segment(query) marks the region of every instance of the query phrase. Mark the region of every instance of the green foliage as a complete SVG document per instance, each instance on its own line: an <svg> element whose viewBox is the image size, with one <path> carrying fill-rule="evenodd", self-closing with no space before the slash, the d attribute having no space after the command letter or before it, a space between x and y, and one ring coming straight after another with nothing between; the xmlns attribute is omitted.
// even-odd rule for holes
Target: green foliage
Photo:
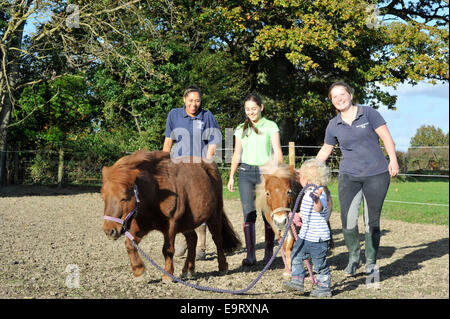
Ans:
<svg viewBox="0 0 450 319"><path fill-rule="evenodd" d="M408 170L422 172L425 170L430 171L439 171L448 175L449 167L449 150L448 148L449 144L448 133L445 135L441 129L430 125L423 125L417 129L416 134L412 137L410 142L411 148L409 149L407 154L408 158Z"/></svg>
<svg viewBox="0 0 450 319"><path fill-rule="evenodd" d="M61 146L72 151L92 153L99 163L110 163L126 153L142 148L152 150L161 149L164 138L165 121L170 109L183 106L182 93L187 86L193 84L199 85L203 93L202 105L213 112L222 128L235 127L245 119L241 101L248 92L256 92L263 96L265 108L264 115L278 123L283 144L293 140L298 145L320 145L329 119L336 113L327 96L328 87L336 80L346 80L356 89L355 101L377 107L382 104L395 109L396 98L381 89L380 84L390 86L421 81L448 81L448 13L448 4L427 0L418 3L350 0L288 1L284 0L204 1L161 1L157 0L116 8L116 1L80 1L81 23L79 28L67 29L64 25L65 2L47 2L54 12L51 20L40 24L37 34L23 41L24 54L21 61L20 84L16 94L9 139L21 147L54 149ZM379 11L377 19L392 18L381 24L372 25L373 10L367 10L375 3ZM10 17L6 11L0 10L0 32L4 32ZM298 155L314 156L317 149L310 149Z"/></svg>
<svg viewBox="0 0 450 319"><path fill-rule="evenodd" d="M437 128L432 125L423 125L418 128L415 135L411 139L410 144L412 147L419 146L449 146L449 135L444 133L441 128Z"/></svg>
<svg viewBox="0 0 450 319"><path fill-rule="evenodd" d="M17 121L22 121L22 127L13 127L11 134L36 142L36 147L53 147L57 148L66 144L71 137L82 133L91 126L91 121L95 115L96 110L89 100L88 92L85 80L83 76L77 74L69 75L71 74L31 86L25 87L18 99L18 106L13 113L13 119Z"/></svg>
<svg viewBox="0 0 450 319"><path fill-rule="evenodd" d="M39 183L42 184L48 184L54 181L54 176L51 172L51 166L49 160L42 154L38 153L33 160L31 165L28 170L29 174L29 180L26 182L31 182L35 184Z"/></svg>

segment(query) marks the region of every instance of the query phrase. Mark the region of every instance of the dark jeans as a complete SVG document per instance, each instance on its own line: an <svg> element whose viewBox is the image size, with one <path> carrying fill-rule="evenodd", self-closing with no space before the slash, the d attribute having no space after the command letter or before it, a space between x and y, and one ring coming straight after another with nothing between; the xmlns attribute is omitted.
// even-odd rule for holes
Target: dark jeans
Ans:
<svg viewBox="0 0 450 319"><path fill-rule="evenodd" d="M260 171L258 166L254 166L242 163L239 168L239 176L238 185L240 194L240 198L242 206L244 217L244 222L256 222L256 214L255 201L256 195L255 190L257 185L261 183L261 176Z"/></svg>
<svg viewBox="0 0 450 319"><path fill-rule="evenodd" d="M326 241L312 242L299 238L294 245L292 250L291 257L292 279L296 279L301 280L305 277L305 271L303 261L310 256L315 270L319 276L324 277L330 275L330 270L327 264L326 259L326 255L329 248L329 240Z"/></svg>
<svg viewBox="0 0 450 319"><path fill-rule="evenodd" d="M362 199L364 199L364 211L365 233L379 233L381 211L390 182L390 174L387 172L373 176L357 177L346 174L339 174L338 183L342 225L343 229L350 230L356 228L358 224L358 220L359 210Z"/></svg>

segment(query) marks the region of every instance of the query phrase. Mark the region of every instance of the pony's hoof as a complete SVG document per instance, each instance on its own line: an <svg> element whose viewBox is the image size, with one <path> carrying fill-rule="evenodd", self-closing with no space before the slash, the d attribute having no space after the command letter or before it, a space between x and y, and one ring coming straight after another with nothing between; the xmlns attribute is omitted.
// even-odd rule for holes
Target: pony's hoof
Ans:
<svg viewBox="0 0 450 319"><path fill-rule="evenodd" d="M285 270L282 275L284 276L282 277L289 278L291 277L291 273L290 272Z"/></svg>
<svg viewBox="0 0 450 319"><path fill-rule="evenodd" d="M169 276L164 274L163 276L162 274L162 281L167 283L175 281Z"/></svg>
<svg viewBox="0 0 450 319"><path fill-rule="evenodd" d="M191 271L187 272L183 272L181 275L181 278L184 279L194 279L195 277L195 273L196 275L195 271Z"/></svg>
<svg viewBox="0 0 450 319"><path fill-rule="evenodd" d="M136 277L133 275L132 280L137 283L146 281L146 276L140 275L142 276Z"/></svg>
<svg viewBox="0 0 450 319"><path fill-rule="evenodd" d="M222 276L229 274L228 273L228 269L224 270L219 271L219 275Z"/></svg>
<svg viewBox="0 0 450 319"><path fill-rule="evenodd" d="M228 267L228 263L226 263L222 265L219 265L219 272L222 273L226 274L227 273L229 268Z"/></svg>
<svg viewBox="0 0 450 319"><path fill-rule="evenodd" d="M139 266L133 269L133 276L136 277L140 277L145 271L145 267L143 266Z"/></svg>

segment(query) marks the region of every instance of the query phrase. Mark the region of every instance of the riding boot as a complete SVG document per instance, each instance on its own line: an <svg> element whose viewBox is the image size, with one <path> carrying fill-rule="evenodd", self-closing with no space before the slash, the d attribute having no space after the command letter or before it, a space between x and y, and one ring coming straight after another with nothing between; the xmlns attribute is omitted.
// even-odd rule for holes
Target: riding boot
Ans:
<svg viewBox="0 0 450 319"><path fill-rule="evenodd" d="M365 233L365 245L366 267L366 274L372 274L376 269L375 264L376 266L376 259L380 241L381 233L379 229L380 228L374 228L371 233Z"/></svg>
<svg viewBox="0 0 450 319"><path fill-rule="evenodd" d="M198 241L197 239L196 255L196 259L199 260L205 260L206 256L206 224L202 224L202 225L196 228L195 231L197 235Z"/></svg>
<svg viewBox="0 0 450 319"><path fill-rule="evenodd" d="M266 263L270 260L273 255L274 241L274 233L269 223L267 223L264 219L265 233L265 243L264 260L263 258L264 263Z"/></svg>
<svg viewBox="0 0 450 319"><path fill-rule="evenodd" d="M349 276L353 276L359 266L360 254L359 232L357 227L349 230L343 229L344 238L348 251L349 255L349 259L347 267L344 270L345 275Z"/></svg>
<svg viewBox="0 0 450 319"><path fill-rule="evenodd" d="M310 296L319 297L330 297L332 296L331 287L331 275L322 275L320 273L317 277L317 286L310 294Z"/></svg>
<svg viewBox="0 0 450 319"><path fill-rule="evenodd" d="M246 246L247 253L247 257L246 258L242 260L242 265L245 266L252 266L256 264L255 245L256 240L255 235L255 223L253 222L245 222L243 225L244 234Z"/></svg>

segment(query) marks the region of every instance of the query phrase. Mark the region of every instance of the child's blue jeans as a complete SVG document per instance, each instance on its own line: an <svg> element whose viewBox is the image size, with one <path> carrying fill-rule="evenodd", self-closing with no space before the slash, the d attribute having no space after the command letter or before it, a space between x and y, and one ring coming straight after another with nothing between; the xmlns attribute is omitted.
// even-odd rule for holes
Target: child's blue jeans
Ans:
<svg viewBox="0 0 450 319"><path fill-rule="evenodd" d="M305 271L303 261L309 257L311 257L314 268L318 275L318 277L322 277L326 276L330 274L330 270L327 264L326 259L326 255L329 248L329 240L326 241L312 242L299 238L294 245L291 253L291 257L292 279L297 279L302 280L305 276Z"/></svg>

